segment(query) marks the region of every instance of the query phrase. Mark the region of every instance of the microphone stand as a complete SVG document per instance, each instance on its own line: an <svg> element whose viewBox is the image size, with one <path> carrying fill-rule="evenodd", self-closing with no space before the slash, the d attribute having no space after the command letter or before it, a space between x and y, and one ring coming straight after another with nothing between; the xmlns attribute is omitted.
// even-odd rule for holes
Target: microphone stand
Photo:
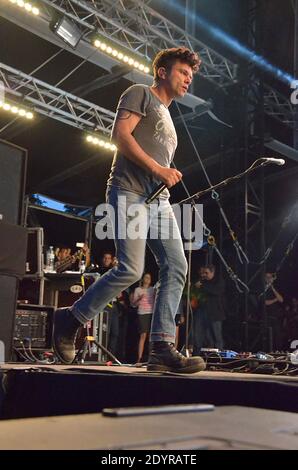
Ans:
<svg viewBox="0 0 298 470"><path fill-rule="evenodd" d="M178 203L179 205L190 202L192 210L191 213L190 234L189 239L188 270L187 283L187 299L186 318L185 331L186 329L185 338L185 351L186 357L189 357L189 324L191 305L190 293L191 285L191 272L192 250L192 240L191 236L192 222L192 215L194 211L195 207L195 200L204 195L212 191L212 192L240 178L245 175L250 173L258 168L274 162L272 160L261 158L254 162L248 169L243 172L239 174L229 178L213 186L198 192L191 196L183 200ZM161 185L155 190L159 192L161 191Z"/></svg>
<svg viewBox="0 0 298 470"><path fill-rule="evenodd" d="M218 189L229 184L234 181L241 178L246 175L256 170L257 168L265 166L269 164L274 164L283 165L285 161L272 158L263 157L256 160L248 169L241 173L232 177L230 177L223 181L217 184L205 189L200 191L185 199L181 200L178 205L191 202L192 206L190 230L190 241L189 239L190 246L188 258L188 262L187 293L187 299L186 322L186 331L185 348L186 356L189 357L189 331L188 333L189 326L190 308L191 310L190 299L191 275L191 264L192 242L191 236L192 220L192 215L195 208L195 200L206 194L210 192L214 192ZM151 204L155 198L157 198L166 187L166 184L160 183L145 200L146 204Z"/></svg>
<svg viewBox="0 0 298 470"><path fill-rule="evenodd" d="M190 323L191 301L191 276L192 254L192 239L191 234L193 215L194 210L194 206L193 202L191 207L190 228L189 237L188 244L189 242L188 263L187 286L187 299L186 310L185 333L185 353L186 357L190 357L189 344ZM192 324L193 322L193 314L192 316Z"/></svg>
<svg viewBox="0 0 298 470"><path fill-rule="evenodd" d="M270 164L274 163L271 159L261 158L255 161L248 169L241 173L237 175L230 177L223 181L205 189L198 192L184 199L177 203L179 205L190 202L194 203L194 199L198 199L209 192L213 192L229 184L234 181L243 177L244 176L249 174L259 168Z"/></svg>
<svg viewBox="0 0 298 470"><path fill-rule="evenodd" d="M211 191L215 193L217 189L222 188L220 187L225 186L235 180L239 179L243 176L248 174L260 167L270 164L275 164L282 165L285 163L284 160L271 158L262 157L255 161L248 169L241 173L232 177L228 178L225 180L204 190L200 191L189 197L183 200L178 203L179 205L191 201L204 195ZM145 203L148 205L152 203L167 187L165 183L161 183L146 197Z"/></svg>

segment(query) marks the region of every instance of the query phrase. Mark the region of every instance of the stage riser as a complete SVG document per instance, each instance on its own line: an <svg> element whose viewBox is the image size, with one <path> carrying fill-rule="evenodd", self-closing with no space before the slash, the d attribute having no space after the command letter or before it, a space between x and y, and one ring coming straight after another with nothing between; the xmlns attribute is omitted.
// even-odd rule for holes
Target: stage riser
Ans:
<svg viewBox="0 0 298 470"><path fill-rule="evenodd" d="M70 371L56 372L34 371L16 371L12 370L6 373L5 382L7 393L4 399L1 414L1 418L13 418L51 416L100 412L105 407L141 406L196 403L211 403L215 405L235 405L294 412L298 412L298 382L285 382L258 380L242 380L198 378L194 377L158 376L144 376L146 375L91 373L87 372L77 373Z"/></svg>

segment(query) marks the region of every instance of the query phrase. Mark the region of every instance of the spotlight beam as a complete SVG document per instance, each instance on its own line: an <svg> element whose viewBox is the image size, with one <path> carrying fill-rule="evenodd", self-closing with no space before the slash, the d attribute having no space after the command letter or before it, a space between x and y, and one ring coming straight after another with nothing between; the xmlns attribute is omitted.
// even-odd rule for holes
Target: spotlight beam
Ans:
<svg viewBox="0 0 298 470"><path fill-rule="evenodd" d="M259 68L274 76L276 78L289 85L296 79L293 76L280 69L272 64L264 57L258 54L244 45L234 37L228 34L208 21L204 18L196 13L189 12L195 23L207 33L218 40L232 51L242 58L255 64ZM166 0L167 6L171 6L179 13L184 16L185 12L184 8L174 0Z"/></svg>

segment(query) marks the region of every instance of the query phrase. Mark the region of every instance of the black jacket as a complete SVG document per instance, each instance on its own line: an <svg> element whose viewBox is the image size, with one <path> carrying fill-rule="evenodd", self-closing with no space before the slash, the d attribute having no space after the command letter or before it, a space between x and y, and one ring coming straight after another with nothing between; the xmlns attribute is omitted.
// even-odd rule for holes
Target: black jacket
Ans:
<svg viewBox="0 0 298 470"><path fill-rule="evenodd" d="M214 277L211 281L205 280L202 283L202 289L206 295L206 302L204 305L205 310L211 321L221 321L225 319L225 313L223 304L224 288L224 281L219 277Z"/></svg>

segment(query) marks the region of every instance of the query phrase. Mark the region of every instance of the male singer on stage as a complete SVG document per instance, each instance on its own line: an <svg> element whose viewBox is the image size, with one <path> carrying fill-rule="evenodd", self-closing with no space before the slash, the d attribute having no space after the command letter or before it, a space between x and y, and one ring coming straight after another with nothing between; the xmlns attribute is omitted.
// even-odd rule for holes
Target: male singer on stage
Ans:
<svg viewBox="0 0 298 470"><path fill-rule="evenodd" d="M150 351L147 369L151 371L169 371L185 373L199 372L205 368L205 363L201 357L186 358L175 349L175 317L186 279L187 264L177 223L169 201L169 192L166 188L155 203L157 213L152 217L149 205L145 203L146 198L162 181L169 189L181 180L182 174L177 170L170 167L177 145L177 135L168 109L173 99L184 97L200 64L198 55L186 48L173 48L160 51L153 61L154 81L152 86L138 84L130 87L120 96L112 134L112 138L117 147L107 185L107 201L116 211L115 223L113 227L118 264L106 273L70 308L57 310L55 315L54 336L54 346L57 355L63 363L70 363L74 360L75 350L74 342L78 328L99 313L109 301L142 277L144 266L146 242L154 255L159 269L159 286L157 290L150 336ZM125 227L132 220L125 210L132 204L139 204L142 208L142 228L146 227L145 235L138 238L124 237ZM163 224L170 228L168 237L163 236ZM148 235L149 227L158 237Z"/></svg>

